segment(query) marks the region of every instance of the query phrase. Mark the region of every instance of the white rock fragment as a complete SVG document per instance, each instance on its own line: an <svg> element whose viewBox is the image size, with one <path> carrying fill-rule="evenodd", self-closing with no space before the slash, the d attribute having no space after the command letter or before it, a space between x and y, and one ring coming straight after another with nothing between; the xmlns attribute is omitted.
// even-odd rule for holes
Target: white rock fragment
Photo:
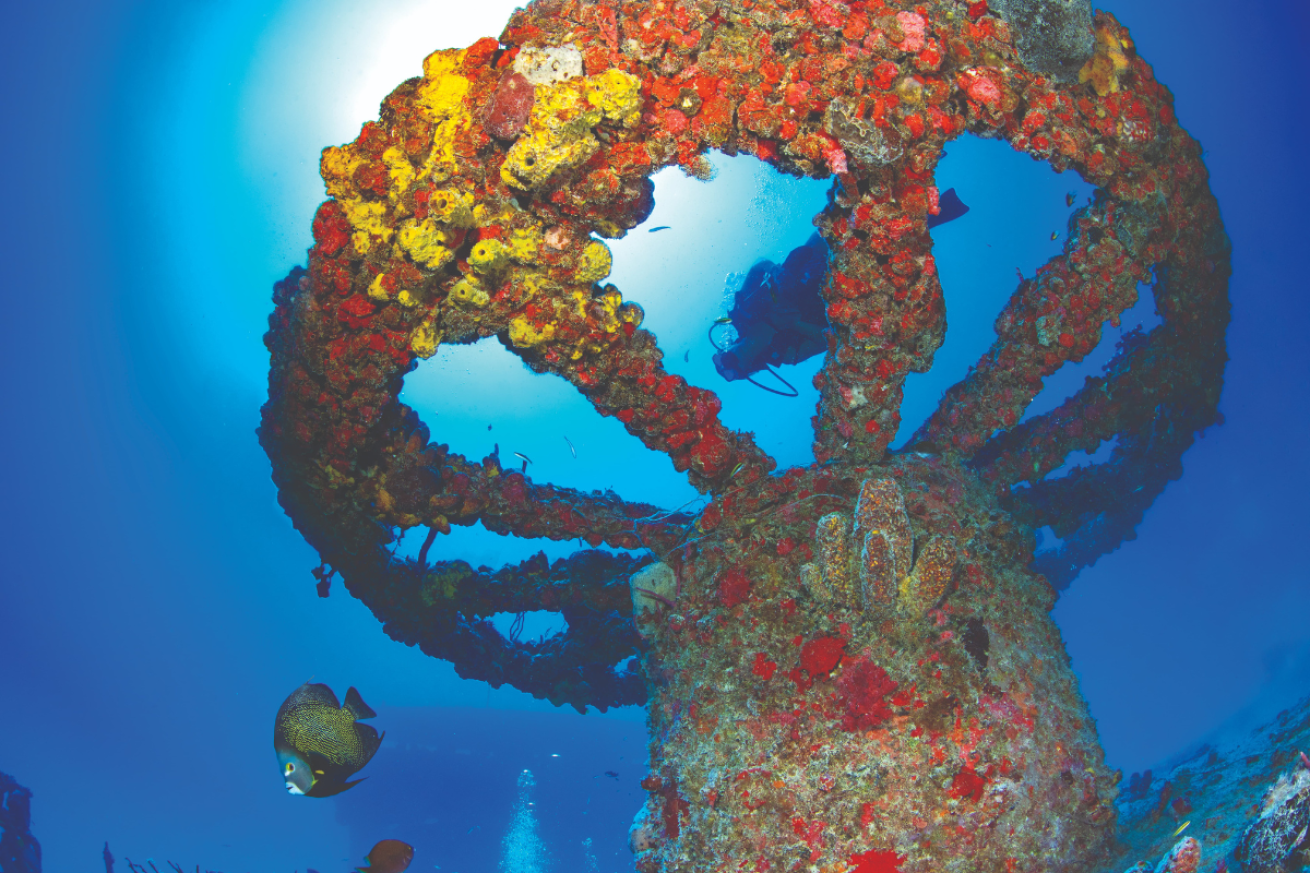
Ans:
<svg viewBox="0 0 1310 873"><path fill-rule="evenodd" d="M677 588L677 578L672 568L661 562L656 562L645 567L630 577L630 585L635 619L640 633L644 636L650 633L653 625L652 618L663 608L675 600Z"/></svg>
<svg viewBox="0 0 1310 873"><path fill-rule="evenodd" d="M550 85L581 76L583 72L582 54L578 48L570 43L562 46L549 46L540 48L528 47L522 48L514 60L513 69L534 85Z"/></svg>

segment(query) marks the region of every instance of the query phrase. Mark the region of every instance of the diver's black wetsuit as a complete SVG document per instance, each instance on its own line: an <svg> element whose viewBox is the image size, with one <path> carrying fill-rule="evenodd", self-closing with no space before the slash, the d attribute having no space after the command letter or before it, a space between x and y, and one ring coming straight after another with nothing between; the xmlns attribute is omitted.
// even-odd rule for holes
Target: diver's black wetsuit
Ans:
<svg viewBox="0 0 1310 873"><path fill-rule="evenodd" d="M781 266L765 259L753 265L735 298L729 315L738 337L727 349L718 347L713 362L719 374L729 381L745 379L768 366L798 363L826 350L825 332L828 327L824 302L820 294L826 275L829 248L816 232L804 245L793 250ZM929 228L954 220L970 210L951 188L941 194L938 214L927 217ZM782 392L759 385L775 393Z"/></svg>
<svg viewBox="0 0 1310 873"><path fill-rule="evenodd" d="M730 381L743 379L769 365L798 363L826 349L825 331L827 327L824 303L819 293L827 270L828 246L816 232L803 246L792 251L781 266L769 261L758 261L750 270L729 314L739 337L731 346L714 354L714 364L721 376Z"/></svg>

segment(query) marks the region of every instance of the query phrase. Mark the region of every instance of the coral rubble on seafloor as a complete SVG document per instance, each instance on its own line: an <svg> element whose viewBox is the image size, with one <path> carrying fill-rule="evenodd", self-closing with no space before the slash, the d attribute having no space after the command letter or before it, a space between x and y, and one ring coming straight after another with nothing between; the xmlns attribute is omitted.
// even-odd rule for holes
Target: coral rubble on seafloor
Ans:
<svg viewBox="0 0 1310 873"><path fill-rule="evenodd" d="M1235 873L1297 873L1310 863L1310 759L1301 750L1310 750L1310 698L1305 698L1269 723L1240 736L1206 744L1168 765L1133 775L1118 793L1118 837L1122 847L1116 861L1091 868L1101 873L1118 873L1129 860L1158 857L1165 853L1181 828L1203 845L1205 871L1221 870L1220 863Z"/></svg>
<svg viewBox="0 0 1310 873"><path fill-rule="evenodd" d="M1116 18L1073 1L968 0L540 0L516 12L500 37L428 55L421 75L398 86L354 142L324 150L321 168L330 198L315 214L309 264L276 285L269 333L270 392L260 432L284 509L321 557L320 586L336 572L396 638L453 663L458 673L579 708L647 703L651 743L648 800L630 835L640 872L738 870L1079 873L1112 855L1118 775L1108 770L1049 608L1076 573L1128 538L1199 432L1217 421L1228 318L1229 249L1197 143L1176 123L1171 99ZM754 156L785 172L835 180L830 202L814 222L832 254L823 293L830 333L814 427L815 464L782 472L752 437L723 425L718 397L668 372L639 305L605 282L613 260L604 240L621 237L651 214L654 171L673 165L704 179L710 150ZM947 142L966 133L997 138L1097 186L1096 197L1072 215L1063 252L1020 283L995 324L997 340L899 453L891 450L906 375L929 369L947 322L927 225L939 202L932 174ZM490 455L478 462L450 451L398 398L404 376L442 345L493 338L537 372L567 379L596 409L668 459L711 501L694 515L539 483ZM495 532L641 550L635 555L591 549L550 564L543 555L497 571L427 556L451 526L480 524ZM1056 410L1021 420L1048 375L1088 354L1137 297L1139 283L1150 283L1162 324L1124 337L1114 361ZM568 630L535 643L498 634L489 616L536 609L562 612ZM1069 455L1116 438L1109 462L1047 480ZM396 557L395 537L414 526L428 529L418 560ZM1034 563L1034 529L1048 524L1065 544Z"/></svg>
<svg viewBox="0 0 1310 873"><path fill-rule="evenodd" d="M31 792L17 783L12 777L0 771L0 873L41 873L41 847L30 831L31 811Z"/></svg>
<svg viewBox="0 0 1310 873"><path fill-rule="evenodd" d="M1193 837L1184 837L1173 846L1157 865L1152 866L1146 862L1140 862L1128 869L1125 873L1198 873L1202 857L1201 844Z"/></svg>

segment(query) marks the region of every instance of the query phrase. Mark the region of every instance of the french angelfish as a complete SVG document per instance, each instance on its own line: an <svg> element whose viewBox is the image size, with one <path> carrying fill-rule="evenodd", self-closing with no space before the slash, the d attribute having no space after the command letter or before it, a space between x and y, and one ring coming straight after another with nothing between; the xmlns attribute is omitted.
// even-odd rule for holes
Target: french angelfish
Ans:
<svg viewBox="0 0 1310 873"><path fill-rule="evenodd" d="M377 714L366 705L354 687L347 689L344 707L327 685L304 683L282 703L275 720L275 749L287 790L290 794L314 797L328 797L346 790L363 780L345 781L369 762L380 746L381 737L372 726L357 723L357 719L372 718Z"/></svg>

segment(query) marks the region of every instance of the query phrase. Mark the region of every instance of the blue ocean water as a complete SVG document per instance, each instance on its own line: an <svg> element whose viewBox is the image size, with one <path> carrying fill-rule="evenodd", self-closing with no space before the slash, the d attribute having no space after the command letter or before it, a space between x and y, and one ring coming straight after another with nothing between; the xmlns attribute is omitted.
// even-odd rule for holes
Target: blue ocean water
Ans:
<svg viewBox="0 0 1310 873"><path fill-rule="evenodd" d="M33 791L33 824L49 872L94 869L106 840L117 857L231 871L342 870L359 863L376 839L399 836L416 845L415 871L630 871L625 828L642 801L645 743L641 711L578 715L512 690L459 680L450 667L387 639L367 609L341 591L319 600L308 571L319 562L277 505L266 458L252 435L266 391L267 354L261 342L272 283L305 257L311 213L323 195L316 164L321 146L351 140L393 84L417 73L425 53L499 32L513 4L268 0L75 3L7 8L1 56L5 119L4 293L3 562L0 566L0 768ZM1130 28L1139 50L1176 96L1178 118L1201 143L1235 254L1223 423L1184 456L1185 474L1152 506L1135 539L1082 573L1054 610L1113 767L1138 771L1219 731L1266 717L1310 691L1310 579L1303 551L1309 472L1307 247L1304 64L1310 56L1310 14L1302 2L1144 0L1103 4ZM662 173L650 226L615 244L614 282L643 304L673 371L721 393L728 425L753 431L782 464L807 461L816 359L781 371L803 394L791 400L716 379L705 334L738 279L759 258L778 260L806 238L827 186L780 177L750 159L717 157L713 183ZM533 457L535 477L674 507L695 496L679 475L560 384L532 377L495 345L446 350L407 378L405 395L455 449L479 458L495 445ZM998 143L966 139L949 146L937 184L958 189L971 214L933 232L952 326L933 372L911 379L905 435L991 341L991 321L1015 282L1059 250L1066 192L1088 190ZM332 801L287 797L268 744L273 712L290 690L311 677L338 690L358 686L388 734L363 786ZM570 544L511 543L480 531L461 531L445 545L476 566L570 551ZM1062 373L1038 404L1058 402L1083 376ZM457 393L442 385L443 373L460 376ZM544 615L526 633L551 632Z"/></svg>

